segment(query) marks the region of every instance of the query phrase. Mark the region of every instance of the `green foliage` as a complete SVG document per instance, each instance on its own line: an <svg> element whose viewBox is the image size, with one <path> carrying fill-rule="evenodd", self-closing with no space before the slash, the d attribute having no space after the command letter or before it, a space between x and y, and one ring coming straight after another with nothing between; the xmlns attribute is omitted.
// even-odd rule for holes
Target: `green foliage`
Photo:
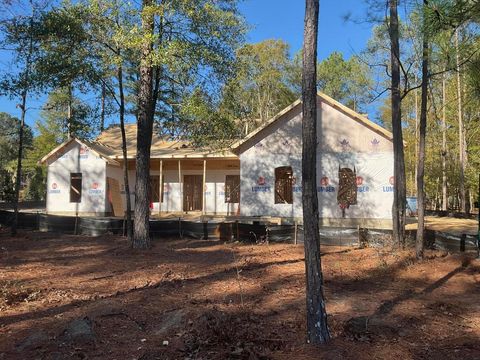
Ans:
<svg viewBox="0 0 480 360"><path fill-rule="evenodd" d="M193 145L199 147L224 148L236 134L235 123L230 119L221 113L216 105L210 97L199 89L197 89L185 100L182 108L184 120L183 123L185 124L183 135L186 139L190 139Z"/></svg>
<svg viewBox="0 0 480 360"><path fill-rule="evenodd" d="M0 193L0 197L7 201L13 201L14 191L14 177L17 163L19 136L19 132L20 120L6 113L0 113ZM28 151L32 148L33 134L29 126L24 126L24 133L23 148ZM27 157L23 151L23 158Z"/></svg>
<svg viewBox="0 0 480 360"><path fill-rule="evenodd" d="M36 77L43 83L54 89L61 89L71 87L86 93L91 85L98 83L99 79L97 55L93 50L87 34L84 30L85 22L85 15L82 8L66 3L62 6L56 7L50 11L44 12L40 16L38 29L36 34L39 38L39 53L35 68Z"/></svg>
<svg viewBox="0 0 480 360"><path fill-rule="evenodd" d="M64 141L68 136L69 129L72 135L81 139L90 139L95 136L98 120L98 115L93 108L78 97L72 96L67 88L59 88L50 92L47 101L44 105L40 116L45 120L49 127L56 130L56 134L59 140ZM71 108L71 118L68 117L68 111L69 103Z"/></svg>
<svg viewBox="0 0 480 360"><path fill-rule="evenodd" d="M289 57L289 45L282 40L267 40L256 44L248 44L237 50L237 58L236 75L228 82L223 90L223 98L222 109L230 118L257 125L267 120L296 99L298 95L291 85L289 75L292 70L292 63Z"/></svg>
<svg viewBox="0 0 480 360"><path fill-rule="evenodd" d="M40 83L32 73L33 65L37 60L40 52L32 50L38 46L38 37L37 35L40 25L36 15L38 15L38 9L32 8L32 16L17 16L10 18L4 19L0 23L0 31L3 35L0 39L0 46L6 49L10 49L12 60L7 71L1 74L0 81L0 95L7 96L13 99L21 97L23 93L41 90L43 84Z"/></svg>
<svg viewBox="0 0 480 360"><path fill-rule="evenodd" d="M41 200L46 200L46 167L42 166L38 166L29 174L29 178L27 184L27 185L23 193L23 198L26 200L32 200L36 201Z"/></svg>
<svg viewBox="0 0 480 360"><path fill-rule="evenodd" d="M13 179L13 178L10 172L0 172L0 186L1 184L0 193L0 199L6 202L10 202L14 201L15 191L14 189L15 185Z"/></svg>
<svg viewBox="0 0 480 360"><path fill-rule="evenodd" d="M333 52L330 56L318 64L317 76L318 80L318 89L356 111L364 111L366 106L371 99L371 94L372 82L369 71L368 66L361 62L359 58L354 56L347 60L345 60L342 54L338 52Z"/></svg>
<svg viewBox="0 0 480 360"><path fill-rule="evenodd" d="M318 90L323 92L338 101L358 112L365 111L367 106L373 97L373 85L372 74L368 66L359 57L355 56L345 59L342 53L338 52L333 52L325 59L317 64L317 84ZM290 81L298 96L301 92L302 71L302 53L298 52L294 57L291 69L289 75Z"/></svg>
<svg viewBox="0 0 480 360"><path fill-rule="evenodd" d="M18 152L19 130L20 120L6 113L0 112L0 172L9 169L9 164L17 159ZM33 135L29 126L25 126L24 131L24 148L29 148L32 144Z"/></svg>

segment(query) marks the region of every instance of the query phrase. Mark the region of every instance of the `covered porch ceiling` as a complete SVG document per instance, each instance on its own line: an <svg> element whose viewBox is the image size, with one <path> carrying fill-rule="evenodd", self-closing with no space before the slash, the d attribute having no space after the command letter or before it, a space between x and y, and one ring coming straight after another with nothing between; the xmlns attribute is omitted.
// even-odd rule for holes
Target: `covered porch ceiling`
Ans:
<svg viewBox="0 0 480 360"><path fill-rule="evenodd" d="M206 159L150 159L150 170L156 171L161 168L165 171L172 170L178 170L179 166L183 170L204 170L204 166L206 170L224 170L228 169L231 170L240 169L240 161L238 158L228 159L221 159L210 158ZM135 170L136 166L136 163L135 159L128 159L128 170ZM121 161L122 167L124 163Z"/></svg>

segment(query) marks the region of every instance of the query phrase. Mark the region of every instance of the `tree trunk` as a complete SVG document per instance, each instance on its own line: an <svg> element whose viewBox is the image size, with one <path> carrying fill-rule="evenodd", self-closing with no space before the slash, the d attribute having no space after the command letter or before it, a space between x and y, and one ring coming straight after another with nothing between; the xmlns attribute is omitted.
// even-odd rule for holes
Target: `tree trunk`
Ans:
<svg viewBox="0 0 480 360"><path fill-rule="evenodd" d="M424 29L423 31L422 52L422 73L421 96L421 108L419 128L419 148L417 168L417 197L418 223L416 239L416 255L417 259L422 259L424 255L424 241L425 225L424 221L425 209L425 193L424 182L425 160L425 147L426 135L427 113L428 89L428 75L429 48L427 35ZM423 5L425 9L427 0L424 0Z"/></svg>
<svg viewBox="0 0 480 360"><path fill-rule="evenodd" d="M67 90L68 94L67 113L67 127L68 139L72 138L73 137L72 118L72 88L71 84L69 84Z"/></svg>
<svg viewBox="0 0 480 360"><path fill-rule="evenodd" d="M419 121L418 100L418 89L414 89L415 107L415 152L414 156L415 160L415 165L418 163L419 145ZM417 178L418 180L418 169L416 165L415 167L414 182L414 195L416 195L418 187ZM419 83L418 82L418 79L416 75L415 76L415 84Z"/></svg>
<svg viewBox="0 0 480 360"><path fill-rule="evenodd" d="M127 237L128 241L132 244L133 236L133 232L131 212L131 203L128 170L127 141L126 137L124 121L125 109L125 101L123 85L123 69L122 65L119 65L117 73L119 90L119 98L120 102L119 111L120 124L122 139L123 168L124 176L124 181L126 201L126 221Z"/></svg>
<svg viewBox="0 0 480 360"><path fill-rule="evenodd" d="M33 8L32 10L32 14L30 18L30 24L29 28L30 34L28 52L26 58L24 82L24 87L22 91L20 109L21 107L21 117L19 131L19 135L18 152L16 174L14 200L14 216L11 229L11 235L16 237L18 225L19 195L21 185L22 169L23 145L24 132L26 109L26 102L28 91L28 86L30 74L31 58L33 54Z"/></svg>
<svg viewBox="0 0 480 360"><path fill-rule="evenodd" d="M144 37L144 43L141 56L140 73L140 82L138 100L137 133L136 177L135 194L134 232L132 244L132 248L145 249L150 247L149 220L150 211L149 207L150 191L150 186L149 182L150 174L150 155L153 126L152 104L153 88L153 68L150 62L150 58L153 48L150 38L154 31L154 17L149 7L153 5L153 0L144 0L142 7L143 11L142 22L142 26Z"/></svg>
<svg viewBox="0 0 480 360"><path fill-rule="evenodd" d="M460 71L460 64L459 41L458 27L455 33L456 63L457 79L457 90L458 112L459 141L459 154L460 172L459 181L460 203L460 212L466 212L466 200L465 177L465 140L463 119L462 98L461 76Z"/></svg>
<svg viewBox="0 0 480 360"><path fill-rule="evenodd" d="M390 17L389 32L391 44L391 66L392 78L391 95L392 117L392 127L394 151L394 198L392 210L393 230L394 241L401 246L405 246L406 199L406 191L404 151L401 116L400 70L399 28L398 15L398 0L389 0Z"/></svg>
<svg viewBox="0 0 480 360"><path fill-rule="evenodd" d="M316 174L317 135L317 105L316 72L318 24L319 0L306 0L303 58L302 103L303 116L302 129L303 148L302 153L302 189L305 258L306 274L307 336L308 342L314 344L324 343L330 339L330 334L327 323L327 317L323 292L323 278L321 266L319 230L319 217Z"/></svg>
<svg viewBox="0 0 480 360"><path fill-rule="evenodd" d="M106 92L105 85L106 84L102 83L101 103L101 112L100 116L101 120L100 127L100 131L102 132L104 131L105 123L105 102Z"/></svg>
<svg viewBox="0 0 480 360"><path fill-rule="evenodd" d="M17 233L18 221L19 193L20 192L22 171L23 144L25 122L26 104L27 90L22 91L21 115L20 125L19 128L19 136L18 151L17 164L15 185L14 202L14 216L12 225L11 230L11 235L15 237Z"/></svg>
<svg viewBox="0 0 480 360"><path fill-rule="evenodd" d="M444 72L442 80L442 141L442 210L447 211L448 209L448 204L447 181L446 161L447 157L447 140L446 135L447 131L446 116L446 75Z"/></svg>

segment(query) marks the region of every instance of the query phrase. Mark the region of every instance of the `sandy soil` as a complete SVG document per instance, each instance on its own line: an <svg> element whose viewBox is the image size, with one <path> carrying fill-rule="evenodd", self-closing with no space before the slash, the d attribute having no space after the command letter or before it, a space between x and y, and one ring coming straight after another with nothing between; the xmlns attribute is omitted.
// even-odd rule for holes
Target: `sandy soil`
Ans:
<svg viewBox="0 0 480 360"><path fill-rule="evenodd" d="M463 234L476 235L478 234L478 219L464 219L444 217L426 217L425 221L425 225L427 229L448 233L459 236ZM417 224L415 221L414 223L408 224L406 228L409 230L413 230L417 228Z"/></svg>
<svg viewBox="0 0 480 360"><path fill-rule="evenodd" d="M388 249L360 249L324 246L322 256L329 323L333 339L327 346L316 347L305 344L304 257L302 246L226 244L214 241L184 240L156 240L151 251L133 252L124 239L117 237L90 238L30 232L24 232L16 239L9 238L6 232L0 232L0 359L392 359L480 359L480 262L467 255L427 252L428 258L420 263L415 262L411 252Z"/></svg>

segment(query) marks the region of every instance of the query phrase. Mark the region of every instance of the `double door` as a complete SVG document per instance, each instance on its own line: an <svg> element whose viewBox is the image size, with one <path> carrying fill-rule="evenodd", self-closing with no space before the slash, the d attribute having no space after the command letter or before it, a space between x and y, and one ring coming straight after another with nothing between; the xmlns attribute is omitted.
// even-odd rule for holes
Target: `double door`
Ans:
<svg viewBox="0 0 480 360"><path fill-rule="evenodd" d="M184 175L183 188L183 207L184 211L203 211L203 175Z"/></svg>

